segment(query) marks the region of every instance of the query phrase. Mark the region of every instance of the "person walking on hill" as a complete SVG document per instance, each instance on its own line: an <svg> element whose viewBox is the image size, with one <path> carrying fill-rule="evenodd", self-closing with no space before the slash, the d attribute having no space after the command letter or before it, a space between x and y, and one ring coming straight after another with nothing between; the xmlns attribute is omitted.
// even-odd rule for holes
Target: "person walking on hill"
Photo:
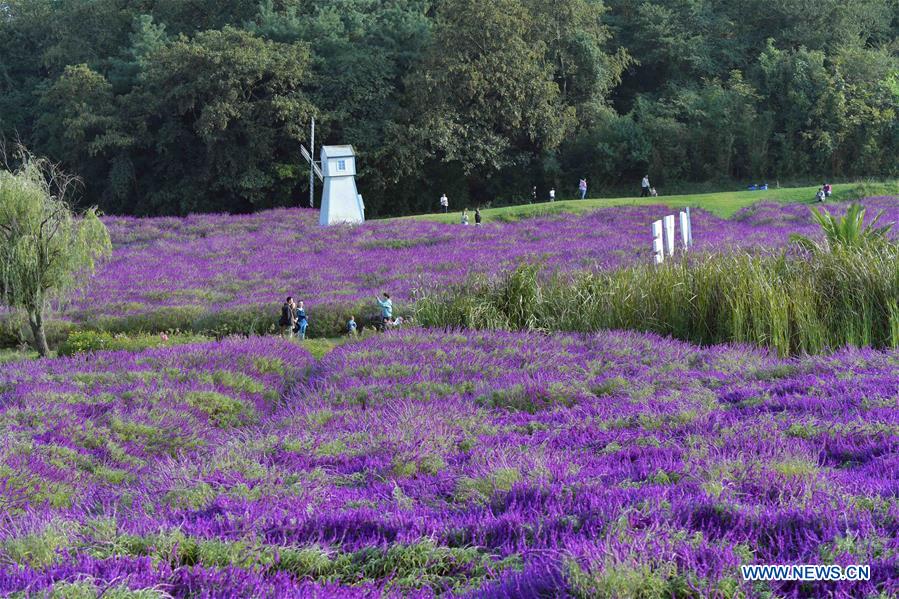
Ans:
<svg viewBox="0 0 899 599"><path fill-rule="evenodd" d="M300 339L305 341L306 332L308 325L307 315L304 308L304 304L301 300L296 310L296 325L295 332L298 333Z"/></svg>
<svg viewBox="0 0 899 599"><path fill-rule="evenodd" d="M441 206L444 213L448 213L448 199L445 193L441 195L440 200L440 206Z"/></svg>
<svg viewBox="0 0 899 599"><path fill-rule="evenodd" d="M549 200L550 202L554 202L556 193L554 188L551 188L549 191Z"/></svg>
<svg viewBox="0 0 899 599"><path fill-rule="evenodd" d="M281 330L281 335L289 338L293 338L293 330L296 324L296 305L293 300L292 296L288 296L282 307L280 319L278 324Z"/></svg>
<svg viewBox="0 0 899 599"><path fill-rule="evenodd" d="M581 178L579 182L579 187L578 187L581 200L585 199L587 192L587 182L585 178Z"/></svg>
<svg viewBox="0 0 899 599"><path fill-rule="evenodd" d="M482 216L479 208L476 208L475 213L475 225L477 226L481 226L482 220Z"/></svg>
<svg viewBox="0 0 899 599"><path fill-rule="evenodd" d="M641 197L650 197L650 187L651 187L648 175L647 173L643 178L641 182Z"/></svg>

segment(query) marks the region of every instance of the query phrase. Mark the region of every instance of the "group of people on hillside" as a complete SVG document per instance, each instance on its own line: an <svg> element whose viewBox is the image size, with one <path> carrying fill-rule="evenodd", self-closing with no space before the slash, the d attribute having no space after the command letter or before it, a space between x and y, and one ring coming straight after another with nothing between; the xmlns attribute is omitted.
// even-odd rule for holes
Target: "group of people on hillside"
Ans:
<svg viewBox="0 0 899 599"><path fill-rule="evenodd" d="M641 179L641 197L658 197L658 192L650 183L648 174ZM583 177L578 181L578 196L581 200L586 199L588 188L587 178ZM449 201L445 192L439 197L439 202L441 209L444 213L448 213L449 205ZM466 225L469 224L468 208L464 208L460 224ZM551 187L548 192L548 202L554 202L556 198L556 191L554 187ZM538 196L537 186L533 186L531 192L531 202L536 204ZM482 220L479 208L475 210L475 224L480 225Z"/></svg>
<svg viewBox="0 0 899 599"><path fill-rule="evenodd" d="M482 216L479 208L476 208L474 215L475 225L480 227L482 223ZM463 211L460 223L463 225L469 225L469 217L468 208L465 208Z"/></svg>
<svg viewBox="0 0 899 599"><path fill-rule="evenodd" d="M306 331L308 327L308 317L305 310L303 301L296 303L292 296L288 296L282 307L279 325L283 336L287 336L291 338L297 336L301 339L305 339Z"/></svg>
<svg viewBox="0 0 899 599"><path fill-rule="evenodd" d="M288 296L282 306L279 325L283 337L305 339L307 329L309 325L309 319L304 307L304 301L295 302L292 296ZM378 305L380 317L375 327L384 330L400 326L405 322L402 317L393 318L393 304L389 294L385 292L382 297L375 298ZM357 335L358 327L354 315L350 315L346 325L346 334L352 336Z"/></svg>
<svg viewBox="0 0 899 599"><path fill-rule="evenodd" d="M821 187L816 194L816 200L819 202L824 202L826 198L830 197L832 194L832 187L829 183L825 183Z"/></svg>
<svg viewBox="0 0 899 599"><path fill-rule="evenodd" d="M440 196L440 206L444 213L448 213L449 201L447 196L445 193ZM479 207L475 209L474 216L475 226L482 226L483 218ZM469 214L469 210L466 206L463 211L460 222L463 225L469 225L470 221Z"/></svg>

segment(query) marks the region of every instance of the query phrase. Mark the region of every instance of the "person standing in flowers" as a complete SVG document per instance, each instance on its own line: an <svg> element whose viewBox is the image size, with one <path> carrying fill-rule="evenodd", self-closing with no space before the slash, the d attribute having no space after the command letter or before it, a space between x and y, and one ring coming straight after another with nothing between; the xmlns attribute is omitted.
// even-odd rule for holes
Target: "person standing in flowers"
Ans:
<svg viewBox="0 0 899 599"><path fill-rule="evenodd" d="M281 314L279 321L282 336L293 337L294 328L296 325L296 305L293 300L292 296L288 296L282 307Z"/></svg>
<svg viewBox="0 0 899 599"><path fill-rule="evenodd" d="M304 304L301 300L296 310L296 325L295 332L298 333L300 339L304 340L305 338L308 322L307 315L304 308Z"/></svg>
<svg viewBox="0 0 899 599"><path fill-rule="evenodd" d="M443 193L440 198L440 205L444 213L448 213L448 199L445 193Z"/></svg>
<svg viewBox="0 0 899 599"><path fill-rule="evenodd" d="M355 336L357 332L357 323L356 323L353 315L351 315L349 320L347 323L347 334L351 336Z"/></svg>
<svg viewBox="0 0 899 599"><path fill-rule="evenodd" d="M389 294L385 292L383 295L383 299L375 298L379 305L381 313L382 325L386 325L392 318L393 305Z"/></svg>

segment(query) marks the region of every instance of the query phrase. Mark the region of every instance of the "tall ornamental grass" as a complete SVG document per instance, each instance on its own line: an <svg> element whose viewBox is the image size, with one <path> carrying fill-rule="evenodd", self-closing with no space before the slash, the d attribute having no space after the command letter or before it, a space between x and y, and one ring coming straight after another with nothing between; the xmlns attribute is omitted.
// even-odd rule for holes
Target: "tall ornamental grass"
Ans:
<svg viewBox="0 0 899 599"><path fill-rule="evenodd" d="M524 266L501 280L472 279L439 295L423 295L417 303L417 321L426 326L497 329L588 332L603 329L625 329L656 332L700 344L746 342L773 348L781 355L823 352L845 346L899 348L899 245L884 243L857 247L835 247L829 252L800 251L778 256L756 256L740 253L683 257L659 266L642 265L609 272L545 276L537 265Z"/></svg>

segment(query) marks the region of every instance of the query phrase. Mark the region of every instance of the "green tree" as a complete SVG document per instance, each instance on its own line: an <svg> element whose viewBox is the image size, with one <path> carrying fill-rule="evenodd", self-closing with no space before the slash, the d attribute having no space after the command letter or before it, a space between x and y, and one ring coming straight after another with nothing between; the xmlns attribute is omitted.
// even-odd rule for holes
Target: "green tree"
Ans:
<svg viewBox="0 0 899 599"><path fill-rule="evenodd" d="M248 29L261 37L283 43L308 43L311 53L309 99L317 108L317 139L328 142L351 142L358 153L359 178L365 182L366 212L370 216L412 208L397 191L408 145L404 114L407 99L405 77L428 43L432 25L427 13L429 2L422 0L322 0L312 3L294 3L265 0Z"/></svg>
<svg viewBox="0 0 899 599"><path fill-rule="evenodd" d="M50 301L64 297L86 281L85 275L92 272L97 261L111 251L110 237L94 208L77 215L66 198L73 181L49 163L22 152L22 166L14 171L0 171L0 298L6 306L26 313L36 349L43 357L49 354L44 325L44 315Z"/></svg>
<svg viewBox="0 0 899 599"><path fill-rule="evenodd" d="M203 32L192 38L180 37L143 57L145 64L136 87L123 101L127 118L137 140L130 153L137 190L147 201L133 208L135 212L155 213L221 210L245 211L290 203L299 144L314 108L301 89L308 83L309 51L305 43L283 44L262 39L247 32L228 28Z"/></svg>
<svg viewBox="0 0 899 599"><path fill-rule="evenodd" d="M123 119L119 100L114 94L112 86L103 75L82 64L67 67L59 78L42 90L38 102L40 112L35 124L33 138L45 152L90 182L91 190L100 196L106 206L117 209L126 204L127 198L135 192L131 176L118 176L121 169L119 160L135 141Z"/></svg>
<svg viewBox="0 0 899 599"><path fill-rule="evenodd" d="M533 16L520 0L498 0L492 3L473 0L459 0L441 4L434 39L422 64L409 83L416 112L421 115L412 131L428 153L440 160L460 163L467 174L496 172L511 164L526 164L531 154L542 149L555 149L574 124L574 111L562 105L560 90L554 79L554 65L548 60L546 42L531 37L536 28Z"/></svg>

